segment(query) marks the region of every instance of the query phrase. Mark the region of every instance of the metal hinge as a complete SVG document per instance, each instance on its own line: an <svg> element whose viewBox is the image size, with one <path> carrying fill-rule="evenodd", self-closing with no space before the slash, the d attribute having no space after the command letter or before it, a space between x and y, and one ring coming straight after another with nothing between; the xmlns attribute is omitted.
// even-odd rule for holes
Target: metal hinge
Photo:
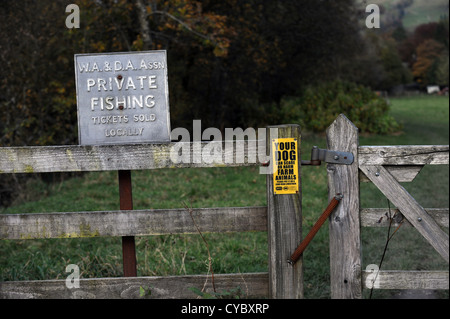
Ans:
<svg viewBox="0 0 450 319"><path fill-rule="evenodd" d="M311 152L311 161L302 160L300 165L321 165L321 160L327 163L349 165L353 163L354 159L353 154L349 152L335 151L325 149L321 149L314 145Z"/></svg>

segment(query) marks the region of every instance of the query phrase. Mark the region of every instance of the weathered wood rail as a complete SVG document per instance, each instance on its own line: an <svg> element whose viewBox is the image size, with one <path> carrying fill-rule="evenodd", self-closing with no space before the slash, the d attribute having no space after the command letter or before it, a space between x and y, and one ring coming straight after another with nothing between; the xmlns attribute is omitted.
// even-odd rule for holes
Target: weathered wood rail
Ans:
<svg viewBox="0 0 450 319"><path fill-rule="evenodd" d="M354 153L355 160L352 165L327 164L329 194L330 198L338 192L344 194L344 198L329 220L330 244L331 298L361 298L364 285L370 273L361 268L361 227L387 227L387 221L378 222L388 209L379 208L361 208L359 201L359 182L372 182L391 200L406 219L405 225L415 227L448 263L448 235L439 227L449 227L448 208L423 208L397 183L413 181L424 165L449 165L449 145L419 146L359 146L357 129L345 116L340 115L327 131L327 143L330 150L346 151ZM134 170L169 168L247 166L262 165L258 153L261 143L256 141L234 142L216 143L185 143L91 146L8 147L0 149L0 174L85 171ZM251 298L303 298L302 259L293 267L285 263L301 239L301 192L297 195L274 195L269 174L267 180L268 205L264 207L235 207L194 209L194 218L202 232L268 231L269 268L267 273L232 274L215 275L215 283L218 290L241 287L245 295ZM179 233L197 233L186 209L161 209L157 210L130 210L83 212L61 212L34 214L0 214L0 239L68 238L114 236L144 236ZM80 279L80 288L68 289L63 280L0 282L0 298L139 298L139 286L153 286L152 298L197 298L189 287L203 287L209 278L205 275L185 276ZM378 275L377 289L448 289L449 271L399 271L381 270ZM176 145L188 151L189 162L173 162L170 149ZM219 161L207 161L202 155L205 146L223 148ZM279 137L301 137L298 126L277 126ZM210 284L206 291L213 290Z"/></svg>
<svg viewBox="0 0 450 319"><path fill-rule="evenodd" d="M30 214L14 214L0 215L0 239L29 239L62 238L101 237L142 236L174 234L187 234L198 233L186 209L155 209L157 210L105 211L40 213ZM202 233L223 232L267 231L267 207L231 207L227 208L200 208L194 210L193 216Z"/></svg>
<svg viewBox="0 0 450 319"><path fill-rule="evenodd" d="M141 298L139 293L140 287L152 287L152 299L193 299L199 296L189 288L196 287L200 288L207 282L211 282L210 276L204 275L192 275L190 276L139 277L80 279L80 288L68 289L65 284L65 280L51 280L6 282L0 283L0 298L29 299L136 299ZM241 286L242 294L250 298L266 298L268 295L268 273L247 273L245 274L216 274L214 277L217 291L229 291ZM207 291L211 292L210 287Z"/></svg>
<svg viewBox="0 0 450 319"><path fill-rule="evenodd" d="M258 141L249 141L236 141L232 143L212 142L194 142L190 143L184 142L161 144L106 145L96 146L83 146L75 145L28 147L8 147L0 148L0 173L39 173L93 171L136 170L141 170L167 168L180 168L234 166L250 166L259 165L258 146ZM203 154L203 150L206 146L211 147L222 147L221 159L216 161L208 161ZM185 155L186 161L173 162L171 158L171 152L174 149L190 150Z"/></svg>

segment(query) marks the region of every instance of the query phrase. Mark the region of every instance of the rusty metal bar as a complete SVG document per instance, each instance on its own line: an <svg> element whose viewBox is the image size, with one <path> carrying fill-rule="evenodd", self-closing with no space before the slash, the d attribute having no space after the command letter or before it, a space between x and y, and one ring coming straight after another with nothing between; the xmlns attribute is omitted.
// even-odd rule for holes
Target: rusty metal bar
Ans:
<svg viewBox="0 0 450 319"><path fill-rule="evenodd" d="M299 245L288 261L291 265L295 264L314 237L317 233L320 228L326 220L334 210L341 200L343 196L341 194L337 194L332 200L327 207L323 213L316 222L310 231L304 239Z"/></svg>
<svg viewBox="0 0 450 319"><path fill-rule="evenodd" d="M124 277L136 277L137 275L136 259L135 240L135 236L123 236L122 239L123 266ZM119 170L118 172L119 184L120 210L133 210L132 193L131 170Z"/></svg>

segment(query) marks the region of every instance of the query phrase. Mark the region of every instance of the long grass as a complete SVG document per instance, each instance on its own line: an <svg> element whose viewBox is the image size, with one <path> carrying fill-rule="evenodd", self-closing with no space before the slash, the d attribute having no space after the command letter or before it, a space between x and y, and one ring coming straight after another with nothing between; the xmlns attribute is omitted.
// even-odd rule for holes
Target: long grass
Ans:
<svg viewBox="0 0 450 319"><path fill-rule="evenodd" d="M257 167L240 168L170 169L132 172L134 209L165 208L183 208L183 201L194 207L249 206L266 205L265 184L265 175L261 175ZM75 239L17 240L4 240L0 242L0 281L23 280L66 279L65 267L69 264L77 264L80 268L82 278L111 277L122 276L121 238L82 238ZM118 210L119 201L117 172L92 172L59 183L47 184L37 179L24 186L27 195L3 212L8 214L68 211ZM389 136L360 136L360 145L445 144L449 144L448 122L449 114L449 97L427 97L392 99L392 115L404 125L404 132ZM203 241L198 234L136 237L138 276L208 274L208 253ZM203 234L209 245L214 273L267 272L267 232L250 232L223 234ZM383 265L383 269L448 269L448 267L427 243L412 228L399 230L391 242ZM325 223L304 254L305 298L330 298L329 269L328 227ZM424 207L449 207L448 166L424 167L415 181L405 186ZM326 167L302 167L303 223L305 236L327 204L327 186ZM369 264L377 264L383 251L386 235L384 229L362 229L363 251L363 269ZM372 184L361 184L361 203L363 207L387 207L387 200ZM312 146L326 147L325 136L304 132L302 144L303 158L307 160ZM374 298L390 298L394 292L383 291L375 293Z"/></svg>

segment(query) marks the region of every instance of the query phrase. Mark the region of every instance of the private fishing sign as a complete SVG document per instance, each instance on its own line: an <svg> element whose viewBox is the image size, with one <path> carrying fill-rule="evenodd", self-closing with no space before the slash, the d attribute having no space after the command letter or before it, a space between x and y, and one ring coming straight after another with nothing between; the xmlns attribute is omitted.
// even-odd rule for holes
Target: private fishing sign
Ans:
<svg viewBox="0 0 450 319"><path fill-rule="evenodd" d="M80 145L126 144L133 143L170 142L170 118L168 96L167 61L166 51L162 50L155 51L93 54L75 54L75 61L79 140Z"/></svg>
<svg viewBox="0 0 450 319"><path fill-rule="evenodd" d="M273 168L273 180L274 194L295 194L299 192L298 157L298 142L296 138L281 138L272 140Z"/></svg>

